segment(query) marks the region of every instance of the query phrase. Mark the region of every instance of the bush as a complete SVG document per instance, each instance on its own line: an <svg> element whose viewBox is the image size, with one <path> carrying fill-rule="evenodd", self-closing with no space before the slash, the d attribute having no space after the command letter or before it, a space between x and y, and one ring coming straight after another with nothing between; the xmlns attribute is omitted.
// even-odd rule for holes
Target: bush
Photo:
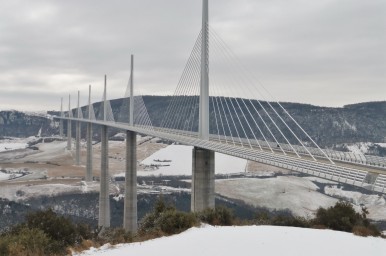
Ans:
<svg viewBox="0 0 386 256"><path fill-rule="evenodd" d="M189 213L178 211L174 209L171 209L164 212L160 216L156 223L160 230L166 234L170 235L173 234L177 234L182 232L196 225L197 224L197 220L194 214L193 213Z"/></svg>
<svg viewBox="0 0 386 256"><path fill-rule="evenodd" d="M18 234L11 234L1 238L0 241L0 254L3 255L16 255L14 256L21 255L47 255L49 252L49 246L52 241L42 230L38 229L30 229L26 227L19 228Z"/></svg>
<svg viewBox="0 0 386 256"><path fill-rule="evenodd" d="M279 215L280 216L275 216L271 221L271 225L280 226L289 226L294 227L309 228L310 226L310 221L302 217L285 216Z"/></svg>
<svg viewBox="0 0 386 256"><path fill-rule="evenodd" d="M254 223L258 225L266 225L285 226L289 226L296 227L307 228L311 227L311 221L303 217L296 217L289 215L280 215L272 217L269 217L267 213L266 214L265 212L258 215L255 220Z"/></svg>
<svg viewBox="0 0 386 256"><path fill-rule="evenodd" d="M7 233L0 237L0 255L65 255L67 247L79 244L85 239L95 238L95 232L93 233L87 225L83 224L76 225L69 219L62 216L59 216L50 209L48 210L35 212L27 214L26 218L26 222L16 226Z"/></svg>
<svg viewBox="0 0 386 256"><path fill-rule="evenodd" d="M380 233L374 225L371 225L367 217L368 212L366 208L362 208L362 214L356 212L352 205L348 202L339 201L333 206L326 209L320 207L317 211L316 216L311 222L315 225L321 225L327 228L340 231L351 232L359 234L372 234L376 236L380 236ZM353 231L355 226L355 232Z"/></svg>
<svg viewBox="0 0 386 256"><path fill-rule="evenodd" d="M380 232L373 226L372 225L368 227L362 226L354 226L352 231L353 233L354 234L360 236L366 236L364 237L371 236L380 236Z"/></svg>
<svg viewBox="0 0 386 256"><path fill-rule="evenodd" d="M228 208L222 207L217 207L214 209L209 208L201 212L197 213L197 217L203 222L212 225L216 225L229 226L234 224L235 220L233 213Z"/></svg>
<svg viewBox="0 0 386 256"><path fill-rule="evenodd" d="M141 236L145 236L150 234L154 234L158 236L165 234L170 235L179 233L197 224L197 219L193 213L189 213L177 211L175 207L170 206L166 205L164 201L160 198L156 203L153 212L149 213L142 219L140 227L139 232Z"/></svg>
<svg viewBox="0 0 386 256"><path fill-rule="evenodd" d="M107 228L106 230L105 228L98 238L102 244L105 243L115 244L122 243L132 242L133 238L130 233L125 231L125 229L121 228Z"/></svg>
<svg viewBox="0 0 386 256"><path fill-rule="evenodd" d="M49 209L45 211L40 211L33 213L28 214L26 217L26 225L30 228L34 228L39 229L43 231L52 239L56 241L62 241L64 246L73 244L79 239L75 236L76 232L76 226L68 219L62 216L58 216L52 209Z"/></svg>

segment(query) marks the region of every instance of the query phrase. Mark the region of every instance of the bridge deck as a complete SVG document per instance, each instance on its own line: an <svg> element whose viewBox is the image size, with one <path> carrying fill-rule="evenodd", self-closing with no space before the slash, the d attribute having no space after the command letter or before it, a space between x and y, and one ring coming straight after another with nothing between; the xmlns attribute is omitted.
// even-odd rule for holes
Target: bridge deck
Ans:
<svg viewBox="0 0 386 256"><path fill-rule="evenodd" d="M383 193L385 188L386 180L381 174L386 175L386 168L362 164L354 162L354 163L341 160L334 160L336 164L332 164L327 158L316 156L316 161L309 156L303 154L299 157L293 152L286 152L285 154L280 150L272 148L273 152L268 148L261 148L256 145L248 147L240 143L225 143L216 139L204 140L197 138L195 133L186 133L169 129L141 126L130 126L129 124L116 122L62 117L53 117L55 118L109 126L114 128L133 131L138 133L173 141L183 144L190 145L249 160L263 163L323 178L357 186Z"/></svg>

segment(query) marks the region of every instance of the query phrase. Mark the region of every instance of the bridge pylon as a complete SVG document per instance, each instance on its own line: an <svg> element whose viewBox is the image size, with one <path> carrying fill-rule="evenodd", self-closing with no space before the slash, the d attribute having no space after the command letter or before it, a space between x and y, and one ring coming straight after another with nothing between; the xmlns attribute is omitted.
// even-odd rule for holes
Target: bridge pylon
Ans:
<svg viewBox="0 0 386 256"><path fill-rule="evenodd" d="M67 149L70 150L71 150L72 146L72 138L71 129L72 131L71 121L72 120L68 119L67 124ZM71 112L72 114L71 109L71 96L69 93L69 99L68 110L68 114L69 118L72 117Z"/></svg>
<svg viewBox="0 0 386 256"><path fill-rule="evenodd" d="M192 154L192 175L191 198L191 211L196 212L215 207L215 196L214 198L215 190L215 155L214 151L201 148L194 147ZM199 120L199 138L205 140L209 140L209 36L208 31L209 27L208 20L208 0L203 0L202 15L202 30L201 53L201 68L200 91Z"/></svg>
<svg viewBox="0 0 386 256"><path fill-rule="evenodd" d="M199 139L209 140L209 40L208 5L208 0L203 0L202 17L202 21L201 56L200 86L199 109Z"/></svg>
<svg viewBox="0 0 386 256"><path fill-rule="evenodd" d="M108 149L108 125L101 125L101 168L100 183L99 206L99 215L98 226L105 228L110 227L110 210L109 189L109 179L110 181L109 172ZM103 112L104 122L108 121L107 120L107 114L106 85L106 76L105 74L104 85L104 114Z"/></svg>
<svg viewBox="0 0 386 256"><path fill-rule="evenodd" d="M123 225L125 230L134 234L137 232L137 157L136 153L137 147L136 139L137 133L132 131L126 130L126 160L125 183L124 212ZM131 55L131 61L130 84L130 109L129 122L130 126L134 126L134 85L133 81L134 76L133 72L134 66L134 57L135 56Z"/></svg>
<svg viewBox="0 0 386 256"><path fill-rule="evenodd" d="M92 123L88 121L87 126L86 136L87 144L86 163L86 173L85 180L89 182L92 181L93 173L93 162L92 158L93 154L92 141ZM88 109L88 119L91 120L91 85L89 85L89 90Z"/></svg>

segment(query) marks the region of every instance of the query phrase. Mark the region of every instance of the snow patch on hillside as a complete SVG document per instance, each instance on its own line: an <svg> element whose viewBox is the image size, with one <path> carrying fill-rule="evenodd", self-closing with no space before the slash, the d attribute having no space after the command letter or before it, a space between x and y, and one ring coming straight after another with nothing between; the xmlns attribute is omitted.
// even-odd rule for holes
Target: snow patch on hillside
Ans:
<svg viewBox="0 0 386 256"><path fill-rule="evenodd" d="M326 194L334 197L341 198L350 202L356 206L357 210L360 210L360 206L365 206L369 211L368 218L375 220L384 220L386 211L386 201L384 196L375 194L367 195L369 194L363 194L359 192L351 191L347 191L337 187L338 186L327 186L324 190Z"/></svg>

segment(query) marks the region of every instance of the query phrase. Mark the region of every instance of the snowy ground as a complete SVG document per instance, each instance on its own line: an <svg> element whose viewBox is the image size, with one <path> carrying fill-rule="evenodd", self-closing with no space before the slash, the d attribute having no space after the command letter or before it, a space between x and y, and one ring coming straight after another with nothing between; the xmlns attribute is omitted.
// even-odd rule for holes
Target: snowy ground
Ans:
<svg viewBox="0 0 386 256"><path fill-rule="evenodd" d="M219 227L206 226L201 228L192 228L178 235L156 239L140 243L122 244L113 246L105 245L98 249L93 248L78 255L107 255L111 256L132 255L143 255L194 256L198 255L203 256L210 255L233 256L242 254L245 255L260 255L315 256L340 255L361 256L365 255L378 256L385 255L386 249L386 240L381 238L367 237L367 238L355 236L353 234L328 230L304 229L291 227L263 226Z"/></svg>
<svg viewBox="0 0 386 256"><path fill-rule="evenodd" d="M12 138L0 140L0 152L3 152L17 149L21 149L26 148L28 144L27 143L35 138L33 137L29 137L31 138Z"/></svg>
<svg viewBox="0 0 386 256"><path fill-rule="evenodd" d="M171 175L192 175L192 146L176 145L170 145L161 149L142 161L141 164L144 168L144 171L139 170L137 176L148 176L152 175L157 176L164 175L162 176ZM215 153L215 174L228 174L245 172L247 162L246 160L226 155L219 153ZM119 176L124 176L124 173L116 175Z"/></svg>
<svg viewBox="0 0 386 256"><path fill-rule="evenodd" d="M369 195L358 192L352 191L346 191L336 186L325 187L325 193L332 196L346 200L354 204L359 212L361 206L365 206L369 211L368 217L374 220L385 220L386 210L386 201L384 197L376 194Z"/></svg>
<svg viewBox="0 0 386 256"><path fill-rule="evenodd" d="M247 178L243 179L232 179L216 180L215 188L217 193L229 198L239 199L251 205L258 207L264 207L273 210L290 210L295 216L309 217L313 217L313 215L319 207L328 207L336 203L339 200L322 194L316 191L319 188L313 183L310 180L294 176L277 176L279 177L260 179L251 179Z"/></svg>
<svg viewBox="0 0 386 256"><path fill-rule="evenodd" d="M274 210L290 210L295 215L307 217L313 215L318 207L328 207L336 203L338 197L351 201L359 211L361 205L366 206L370 212L369 217L375 220L386 220L386 205L385 198L377 195L367 195L357 192L343 190L336 182L316 177L303 177L291 176L290 172L276 167L272 167L250 161L247 167L247 161L221 154L216 154L216 174L223 174L244 173L246 178L240 179L225 179L216 181L216 193L230 199L241 200L249 204ZM21 158L15 158L15 164L1 164L0 167L7 170L13 168L17 170L21 168L27 168L32 173L14 180L6 181L12 174L0 172L0 197L7 198L11 200L23 200L25 196L53 195L63 193L95 191L99 190L98 182L88 184L79 182L84 173L84 166L78 167L73 165L74 159L73 151L65 150L66 142L60 141L49 143L38 143L39 151ZM149 141L138 146L138 158L142 165L138 170L138 177L145 176L191 175L192 161L192 147L179 145L168 145L156 143L156 139L151 139L147 137L137 137L138 141ZM121 173L124 168L124 141L110 141L110 161L111 175ZM183 189L166 186L147 184L142 184L138 186L138 193L167 193L175 191L189 191L189 189ZM95 155L94 164L94 175L98 177L100 162L99 153L100 143L94 146ZM328 184L323 194L317 191L319 187L313 182ZM117 194L117 188L115 184L111 184L110 193ZM150 164L157 165L167 165L154 170L149 169ZM14 152L3 152L2 154L14 154ZM45 164L49 161L56 164ZM256 176L264 176L264 178L256 178ZM273 177L278 174L285 176ZM41 163L32 164L37 161ZM246 168L250 172L245 172Z"/></svg>

